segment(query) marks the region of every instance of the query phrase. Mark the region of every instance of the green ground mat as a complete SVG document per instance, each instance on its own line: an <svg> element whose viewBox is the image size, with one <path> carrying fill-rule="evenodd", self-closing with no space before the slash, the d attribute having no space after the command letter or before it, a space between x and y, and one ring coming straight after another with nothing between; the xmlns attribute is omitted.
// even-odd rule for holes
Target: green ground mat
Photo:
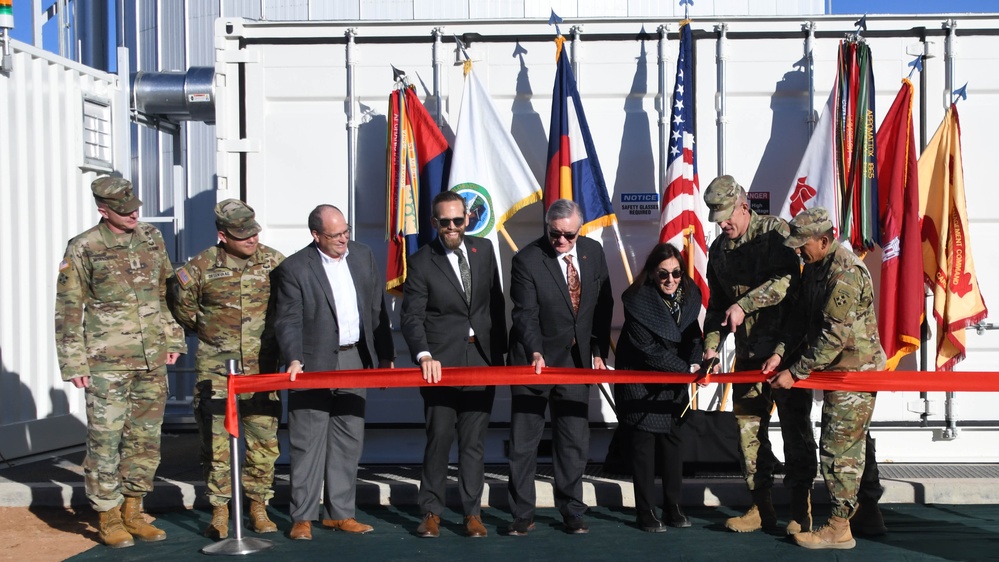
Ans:
<svg viewBox="0 0 999 562"><path fill-rule="evenodd" d="M270 513L281 531L265 535L245 534L274 541L273 549L237 558L241 559L278 560L396 561L411 560L529 561L538 560L676 561L691 560L755 562L764 560L797 561L855 560L860 561L999 560L999 505L933 505L891 504L882 507L890 534L874 539L858 538L856 549L844 551L807 551L788 538L771 536L761 532L737 534L724 529L722 521L738 512L727 508L693 508L686 511L694 526L656 534L642 532L635 526L633 509L592 508L586 516L591 532L586 535L568 535L561 530L561 519L556 509L539 509L536 520L537 530L526 537L507 537L502 532L510 521L509 514L486 508L482 517L490 535L482 540L462 537L461 515L452 511L445 512L441 536L437 539L422 539L413 534L421 519L417 508L374 507L358 510L358 520L375 526L375 531L358 537L313 526L313 541L290 541L286 535L292 524L285 513L272 509ZM135 547L117 550L97 546L69 560L174 561L209 558L198 551L212 542L199 534L211 517L208 511L189 510L157 513L157 524L168 533L168 540L157 543L137 543ZM817 521L824 522L828 512L816 513Z"/></svg>

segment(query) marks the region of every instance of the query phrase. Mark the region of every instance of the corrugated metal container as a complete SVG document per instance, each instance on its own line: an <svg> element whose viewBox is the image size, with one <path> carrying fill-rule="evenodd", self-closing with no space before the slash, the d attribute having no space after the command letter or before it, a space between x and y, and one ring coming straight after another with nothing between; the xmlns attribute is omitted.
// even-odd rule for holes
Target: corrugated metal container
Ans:
<svg viewBox="0 0 999 562"><path fill-rule="evenodd" d="M476 71L541 183L544 175L554 64L553 30L542 21L365 22L361 23L254 22L224 19L218 23L217 96L219 198L242 195L257 211L262 241L288 254L310 241L304 218L317 203L337 204L351 216L356 237L372 247L380 264L384 264L385 157L387 102L393 79L389 63L406 71L423 99L432 97L432 30L445 25L448 38L440 92L446 131L454 129L463 86L461 66L455 66L452 34L476 36L468 49ZM753 192L769 194L771 211L779 213L808 140L809 82L801 62L805 43L804 18L715 17L695 20L695 72L691 102L695 106L699 173L702 187L719 173L731 173ZM657 58L659 21L582 20L581 43L571 51L578 64L579 89L611 198L619 211L622 193L658 194L658 75L665 72L665 96L671 96L675 70L677 24L670 21L662 68ZM996 79L978 73L996 64L996 15L961 17L956 77L979 82L980 89L960 106L966 131L976 127L977 144L963 143L973 249L982 257L998 220L991 182L995 166L987 136L995 129ZM941 102L945 89L942 17L901 18L871 17L866 39L873 52L877 85L876 124L882 120L915 54L932 53L916 89L915 130L936 128L945 111ZM940 427L919 428L919 414L909 409L917 393L881 393L875 415L879 434L892 436L878 443L884 458L899 461L998 459L986 445L999 426L990 394L962 394L960 420L990 429L966 433L956 444L939 438ZM854 29L855 17L816 17L814 109L822 107L835 79L837 44ZM409 388L369 393L366 422L409 427L422 423L421 402ZM356 30L356 101L362 112L358 123L355 185L348 185L347 27ZM634 271L658 237L658 216L621 221L625 249ZM419 461L421 440L399 435L365 449L366 462ZM505 227L521 248L541 232L540 204L521 210ZM613 235L607 230L594 236L604 241L616 296L627 284ZM994 362L997 332L969 335L969 351L980 365ZM999 293L999 273L994 262L979 258L978 275L986 296ZM594 390L591 398L590 421L614 423L614 415ZM493 422L508 420L508 399L500 391L493 409ZM501 461L500 432L491 434L488 454ZM501 270L508 279L510 251L503 245ZM880 252L869 253L870 269L879 270ZM939 407L929 419L940 424L943 412ZM614 326L620 327L624 316L617 306ZM942 407L942 392L930 396ZM959 368L976 369L970 359ZM355 208L347 209L353 188ZM591 454L600 459L604 452L593 448ZM728 108L721 120L715 108ZM399 365L406 360L401 346Z"/></svg>
<svg viewBox="0 0 999 562"><path fill-rule="evenodd" d="M62 381L56 360L53 320L57 268L70 238L97 223L98 217L89 186L96 175L116 169L126 174L129 166L127 135L128 103L117 76L94 70L15 41L13 67L9 75L0 74L0 456L10 459L83 443L86 432L83 393Z"/></svg>

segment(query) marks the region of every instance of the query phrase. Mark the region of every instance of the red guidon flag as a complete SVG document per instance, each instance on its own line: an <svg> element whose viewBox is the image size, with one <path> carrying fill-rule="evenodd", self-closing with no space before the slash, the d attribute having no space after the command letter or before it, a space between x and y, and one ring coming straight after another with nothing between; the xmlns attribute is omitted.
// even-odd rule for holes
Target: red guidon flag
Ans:
<svg viewBox="0 0 999 562"><path fill-rule="evenodd" d="M975 274L970 245L964 187L959 118L956 106L952 104L935 134L924 150L918 161L920 195L919 212L923 218L921 234L925 281L932 289L934 296L934 315L938 324L936 370L952 370L957 363L965 358L965 328L980 321L988 315Z"/></svg>
<svg viewBox="0 0 999 562"><path fill-rule="evenodd" d="M922 253L919 229L919 188L912 120L913 86L906 78L877 133L877 170L879 193L879 220L883 253L878 318L879 335L888 359L888 370L894 370L903 356L918 349L925 301L921 277Z"/></svg>

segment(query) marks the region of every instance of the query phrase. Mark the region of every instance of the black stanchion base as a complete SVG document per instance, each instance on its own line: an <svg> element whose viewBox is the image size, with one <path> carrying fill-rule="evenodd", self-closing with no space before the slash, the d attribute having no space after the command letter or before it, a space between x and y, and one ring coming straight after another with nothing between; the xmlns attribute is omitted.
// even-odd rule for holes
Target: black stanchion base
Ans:
<svg viewBox="0 0 999 562"><path fill-rule="evenodd" d="M205 547L200 551L204 554L211 555L243 555L258 552L272 548L274 545L272 541L251 537L244 537L239 539L233 538L226 539Z"/></svg>

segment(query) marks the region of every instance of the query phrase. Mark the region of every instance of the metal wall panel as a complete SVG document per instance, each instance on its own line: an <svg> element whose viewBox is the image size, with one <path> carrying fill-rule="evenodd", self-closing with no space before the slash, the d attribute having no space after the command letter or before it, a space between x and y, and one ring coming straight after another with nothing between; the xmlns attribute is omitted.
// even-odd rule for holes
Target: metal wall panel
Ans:
<svg viewBox="0 0 999 562"><path fill-rule="evenodd" d="M117 77L77 64L15 41L12 72L0 76L0 193L0 423L0 455L8 459L45 452L82 443L85 435L85 412L82 392L63 382L56 359L53 323L55 288L59 264L69 239L95 224L98 217L88 185L99 174L111 170L88 168L84 162L83 100L85 96L110 104L113 120L128 119L124 96L118 89ZM112 157L116 166L126 166L127 139L118 138L112 130Z"/></svg>
<svg viewBox="0 0 999 562"><path fill-rule="evenodd" d="M413 5L414 20L446 20L467 19L469 16L469 7L468 2L456 2L449 0L414 0Z"/></svg>

